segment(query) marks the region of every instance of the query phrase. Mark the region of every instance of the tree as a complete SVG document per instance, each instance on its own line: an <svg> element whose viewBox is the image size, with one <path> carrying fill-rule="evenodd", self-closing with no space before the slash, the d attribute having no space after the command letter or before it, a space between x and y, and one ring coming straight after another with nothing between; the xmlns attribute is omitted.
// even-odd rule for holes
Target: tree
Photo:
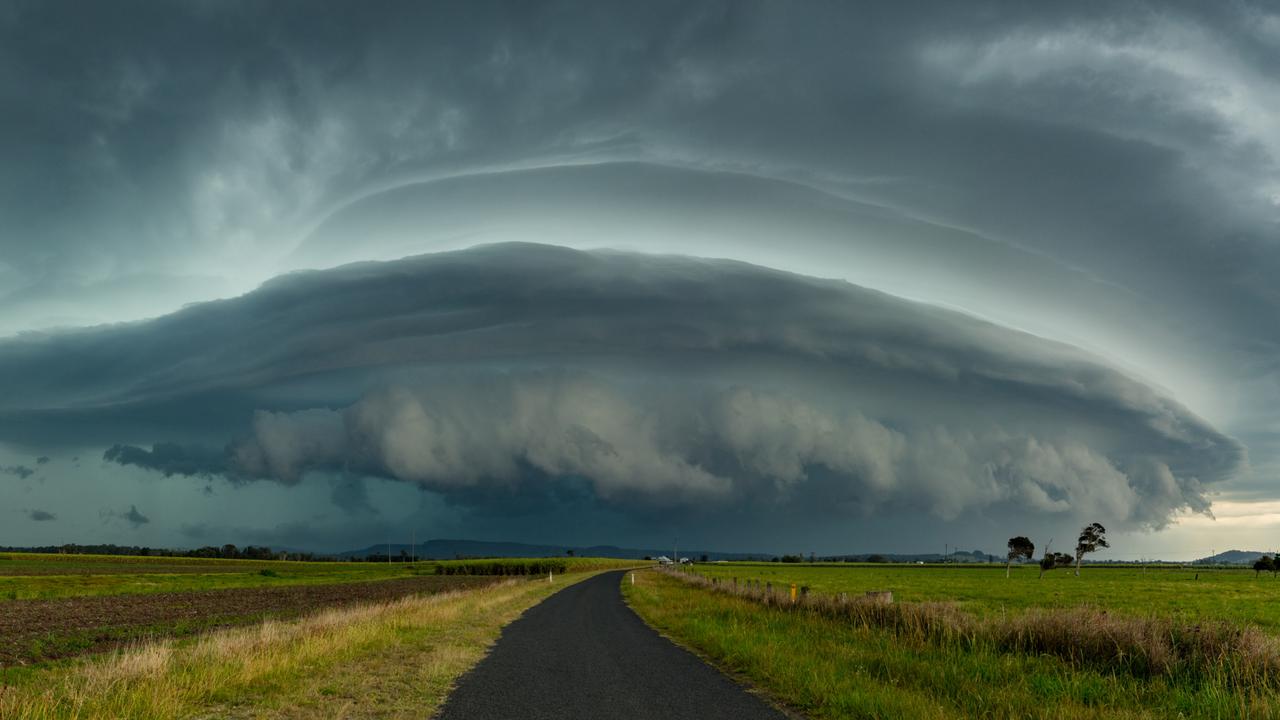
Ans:
<svg viewBox="0 0 1280 720"><path fill-rule="evenodd" d="M1035 549L1034 544L1027 537L1021 536L1016 536L1008 540L1008 548L1006 574L1006 578L1009 578L1012 562L1016 559L1024 558L1029 559L1033 558Z"/></svg>
<svg viewBox="0 0 1280 720"><path fill-rule="evenodd" d="M1080 566L1084 555L1095 551L1099 548L1106 548L1110 547L1105 537L1106 529L1100 524L1095 522L1084 527L1079 536L1076 548L1075 563L1075 575L1079 577Z"/></svg>
<svg viewBox="0 0 1280 720"><path fill-rule="evenodd" d="M1254 562L1252 567L1255 571L1255 578L1263 571L1275 572L1276 568L1276 563L1269 555L1264 555Z"/></svg>
<svg viewBox="0 0 1280 720"><path fill-rule="evenodd" d="M1045 572L1055 569L1062 568L1067 568L1072 565L1073 559L1070 555L1063 553L1055 553L1046 551L1046 555L1040 560L1040 578L1042 578Z"/></svg>

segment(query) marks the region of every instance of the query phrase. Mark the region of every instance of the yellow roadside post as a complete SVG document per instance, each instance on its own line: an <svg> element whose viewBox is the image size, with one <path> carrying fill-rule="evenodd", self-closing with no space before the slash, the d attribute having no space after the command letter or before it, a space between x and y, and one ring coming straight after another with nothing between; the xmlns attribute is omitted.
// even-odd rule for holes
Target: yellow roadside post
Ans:
<svg viewBox="0 0 1280 720"><path fill-rule="evenodd" d="M790 587L790 599L793 604L797 602L797 585L793 583Z"/></svg>

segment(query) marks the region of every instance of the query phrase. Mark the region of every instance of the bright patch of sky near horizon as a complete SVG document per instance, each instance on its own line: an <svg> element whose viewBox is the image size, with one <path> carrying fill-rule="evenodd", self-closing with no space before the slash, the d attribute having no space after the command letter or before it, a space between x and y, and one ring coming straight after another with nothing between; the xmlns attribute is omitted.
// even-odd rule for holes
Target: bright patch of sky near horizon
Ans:
<svg viewBox="0 0 1280 720"><path fill-rule="evenodd" d="M1280 295L1273 280L1280 269L1280 80L1280 18L1263 3L1031 6L998 3L896 10L881 4L800 7L760 3L671 3L640 8L604 3L333 6L192 3L101 7L0 2L0 138L0 287L0 335L142 320L205 301L239 296L282 274L511 241L731 259L816 277L839 279L1084 349L1108 366L1170 398L1249 451L1249 463L1205 487L1217 520L1181 510L1161 531L1126 526L1114 556L1196 557L1211 549L1272 547L1280 454ZM712 548L916 550L949 541L995 551L1007 536L1005 511L984 510L880 528L873 519L783 525L775 534L744 535L727 522L698 529L574 497L536 517L388 479L344 480L317 473L296 485L175 476L100 460L105 446L87 445L70 422L60 440L0 437L0 468L30 467L34 474L0 473L1 544L105 540L162 544L250 540L325 547L367 544L417 524L465 535L571 543L654 544L674 531ZM1064 511L1043 521L1065 537L1078 518ZM220 430L184 440L219 447L233 439ZM935 422L936 411L923 403L899 421ZM120 519L134 505L152 520L136 525ZM257 508L233 523L222 520L234 507ZM178 437L119 437L146 446ZM46 409L39 398L0 411ZM18 344L22 336L0 341L0 358ZM57 520L29 520L38 509Z"/></svg>

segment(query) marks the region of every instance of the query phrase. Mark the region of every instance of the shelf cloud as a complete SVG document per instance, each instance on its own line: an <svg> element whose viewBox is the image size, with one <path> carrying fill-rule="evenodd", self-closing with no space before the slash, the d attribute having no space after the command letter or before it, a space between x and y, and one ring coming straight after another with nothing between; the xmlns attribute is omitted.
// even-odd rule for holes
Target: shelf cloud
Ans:
<svg viewBox="0 0 1280 720"><path fill-rule="evenodd" d="M1178 511L1209 512L1208 490L1244 467L1243 447L1172 400L1074 348L838 281L820 280L729 261L509 244L284 276L241 298L194 306L150 322L26 336L0 344L0 432L85 433L62 441L81 444L120 431L103 458L165 474L297 483L307 471L393 478L466 500L477 487L505 492L525 483L585 483L596 502L657 507L696 503L804 509L817 502L858 514L881 508L913 509L947 519L989 508L1161 527ZM168 436L175 427L189 436L181 443ZM87 375L79 371L86 362L103 370Z"/></svg>
<svg viewBox="0 0 1280 720"><path fill-rule="evenodd" d="M276 542L333 537L364 545L421 512L462 535L513 533L537 541L647 545L697 512L706 543L750 543L747 526L843 553L860 534L885 552L936 539L990 546L1012 512L1098 520L1151 529L1218 502L1271 503L1280 473L1280 251L1280 13L1264 3L793 3L719 0L417 3L87 3L0 4L0 504L57 511L58 523L21 519L11 544L90 531L136 541L126 521L102 526L74 508L147 508L150 544L186 542L178 527L209 527L241 501L260 513L236 527ZM1127 537L1122 553L1203 555L1191 527ZM1239 533L1230 541L1256 547L1265 537Z"/></svg>

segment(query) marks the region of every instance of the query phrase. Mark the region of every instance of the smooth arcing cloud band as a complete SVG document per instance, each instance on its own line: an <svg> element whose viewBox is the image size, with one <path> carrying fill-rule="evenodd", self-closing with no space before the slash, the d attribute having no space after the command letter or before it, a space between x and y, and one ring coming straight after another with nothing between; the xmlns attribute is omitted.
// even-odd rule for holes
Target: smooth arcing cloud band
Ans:
<svg viewBox="0 0 1280 720"><path fill-rule="evenodd" d="M547 478L585 480L600 501L815 504L852 509L909 506L949 518L984 507L1014 507L1042 513L1095 515L1146 526L1161 526L1180 510L1209 511L1206 486L1229 477L1244 465L1243 448L1177 403L1073 348L996 326L974 318L853 286L726 261L509 244L284 276L241 298L193 306L155 321L23 337L0 344L0 436L42 418L70 413L83 422L59 424L62 433L129 427L107 459L176 474L219 473L292 482L308 470L366 473L416 482L443 493ZM178 425L194 429L192 445L163 443Z"/></svg>

